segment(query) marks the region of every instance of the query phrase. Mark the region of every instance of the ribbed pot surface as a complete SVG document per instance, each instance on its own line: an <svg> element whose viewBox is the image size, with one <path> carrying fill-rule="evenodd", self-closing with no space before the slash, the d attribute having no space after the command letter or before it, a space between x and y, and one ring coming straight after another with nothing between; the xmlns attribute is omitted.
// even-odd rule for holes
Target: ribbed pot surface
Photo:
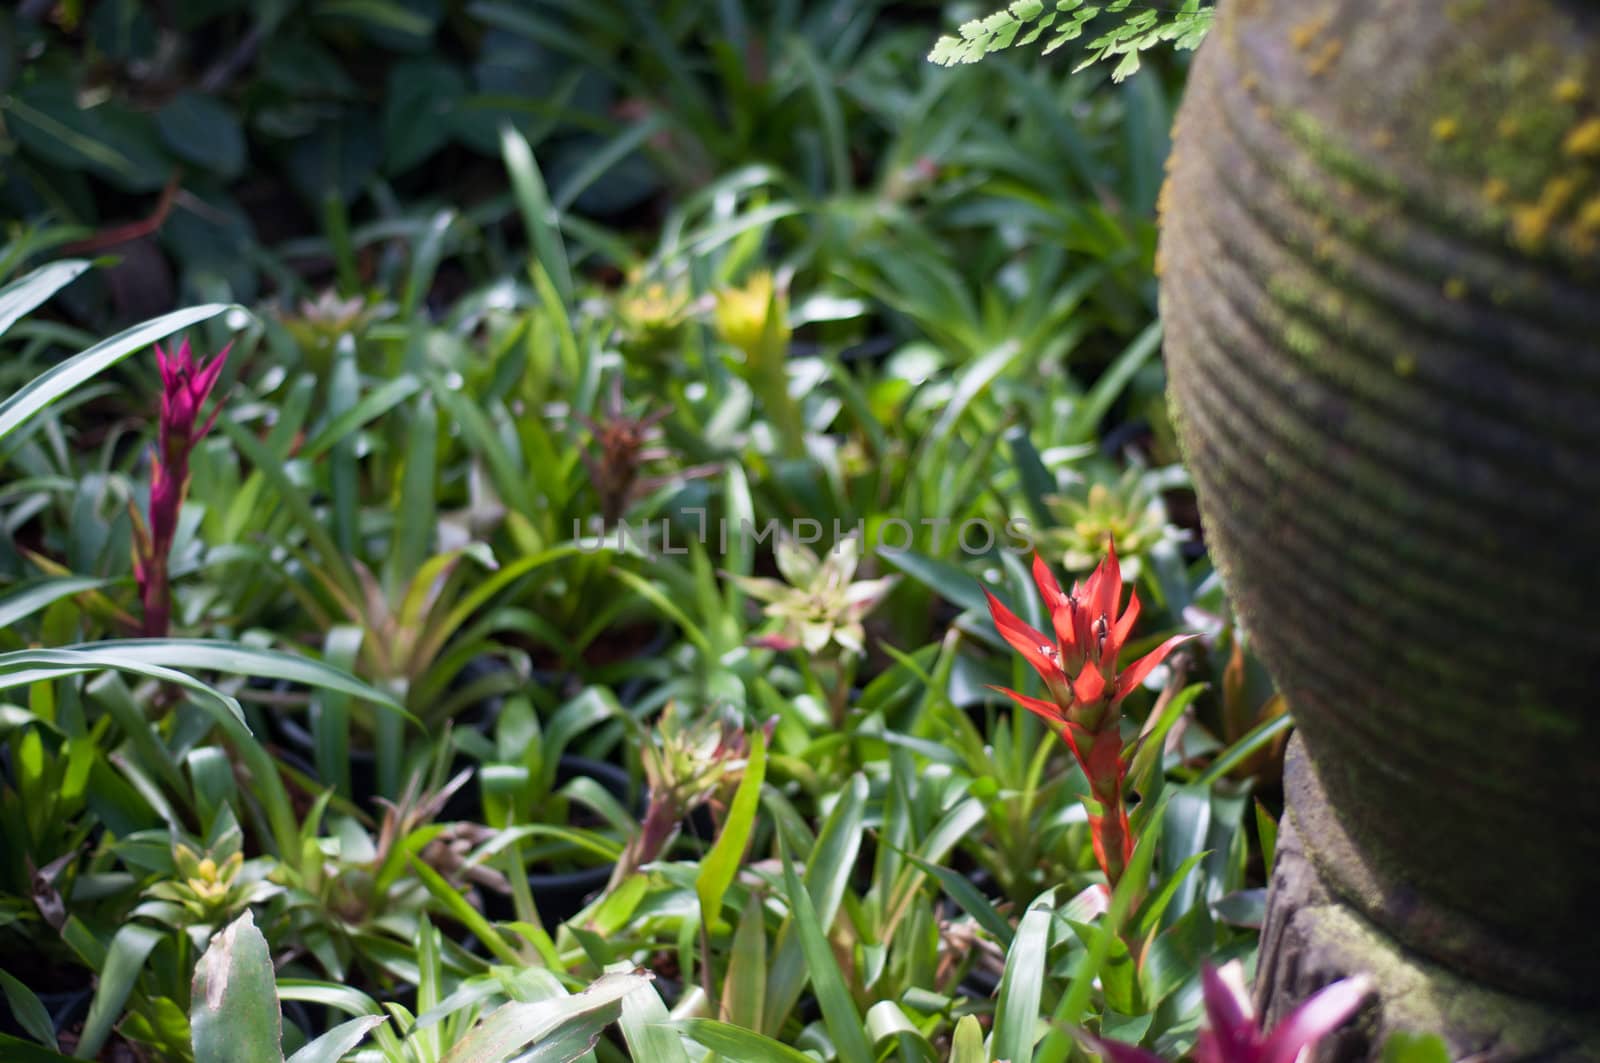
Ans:
<svg viewBox="0 0 1600 1063"><path fill-rule="evenodd" d="M1333 812L1354 844L1322 869L1367 913L1409 945L1492 982L1577 1000L1600 993L1600 655L1600 14L1600 5L1552 0L1227 0L1200 54L1181 110L1163 207L1162 294L1173 405L1200 497L1207 536L1242 616L1289 700Z"/></svg>

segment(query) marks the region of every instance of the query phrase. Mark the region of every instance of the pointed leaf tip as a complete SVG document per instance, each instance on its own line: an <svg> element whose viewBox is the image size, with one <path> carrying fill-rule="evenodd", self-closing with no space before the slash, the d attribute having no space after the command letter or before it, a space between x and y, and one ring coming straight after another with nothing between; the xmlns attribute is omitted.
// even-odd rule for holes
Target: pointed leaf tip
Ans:
<svg viewBox="0 0 1600 1063"><path fill-rule="evenodd" d="M1273 1031L1266 1041L1261 1057L1264 1063L1295 1063L1302 1051L1334 1032L1356 1013L1373 988L1372 980L1364 975L1343 979L1322 989L1296 1007Z"/></svg>

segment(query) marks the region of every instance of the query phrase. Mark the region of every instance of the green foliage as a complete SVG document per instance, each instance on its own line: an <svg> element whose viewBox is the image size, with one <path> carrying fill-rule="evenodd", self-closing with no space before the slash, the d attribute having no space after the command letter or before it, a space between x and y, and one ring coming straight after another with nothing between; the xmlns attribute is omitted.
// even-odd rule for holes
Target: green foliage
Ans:
<svg viewBox="0 0 1600 1063"><path fill-rule="evenodd" d="M1153 271L1154 213L1176 84L1151 75L1117 88L1000 58L941 71L919 61L932 25L905 4L602 1L225 3L61 5L48 25L0 14L2 81L8 197L19 217L0 260L0 988L28 1049L0 1037L0 1055L48 1059L59 1046L164 1059L663 1061L1071 1060L1079 1026L1177 1058L1195 1044L1201 963L1252 955L1278 816L1276 773L1287 721L1204 553L1165 410ZM1077 767L1041 727L987 689L1026 684L989 623L981 587L1018 600L1030 547L1091 558L1113 529L1145 603L1128 656L1198 624L1204 637L1126 701L1142 896L1101 888ZM157 388L147 344L186 329L203 354L233 340L217 428L199 446L171 553L175 639L133 641L129 511L148 491ZM1118 4L1050 9L1019 4L970 45L1075 31L1124 63L1174 25ZM129 245L70 247L154 206L175 164L185 173L151 247L183 276L165 306L135 314L105 296L141 265ZM75 1015L45 1004L57 983L91 987ZM241 67L206 42L248 39L259 52Z"/></svg>
<svg viewBox="0 0 1600 1063"><path fill-rule="evenodd" d="M1098 62L1116 59L1111 78L1119 82L1140 69L1140 54L1164 43L1179 51L1196 49L1211 26L1215 11L1209 0L1184 0L1176 7L1163 7L1118 0L1097 4L1079 0L1020 0L1005 9L961 25L958 34L940 37L927 58L942 67L977 62L990 53L1033 43L1050 34L1042 53L1049 54L1086 35L1092 23L1104 33L1087 41L1078 71ZM1111 14L1126 17L1097 24L1095 20Z"/></svg>

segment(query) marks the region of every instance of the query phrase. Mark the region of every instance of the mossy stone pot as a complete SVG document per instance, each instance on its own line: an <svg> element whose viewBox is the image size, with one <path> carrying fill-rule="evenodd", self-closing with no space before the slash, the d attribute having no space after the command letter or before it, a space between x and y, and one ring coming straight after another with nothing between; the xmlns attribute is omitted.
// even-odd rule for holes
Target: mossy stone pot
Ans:
<svg viewBox="0 0 1600 1063"><path fill-rule="evenodd" d="M1334 890L1401 943L1479 981L1575 1003L1600 993L1600 590L1600 5L1576 0L1226 0L1197 59L1178 122L1163 205L1161 277L1172 405L1198 490L1208 540L1244 621L1289 700L1334 831L1301 828L1313 861Z"/></svg>

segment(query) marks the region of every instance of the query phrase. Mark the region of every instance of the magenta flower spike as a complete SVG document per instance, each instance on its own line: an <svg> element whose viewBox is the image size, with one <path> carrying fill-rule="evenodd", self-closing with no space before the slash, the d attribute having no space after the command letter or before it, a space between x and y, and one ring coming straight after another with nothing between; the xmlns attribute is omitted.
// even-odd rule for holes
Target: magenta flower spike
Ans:
<svg viewBox="0 0 1600 1063"><path fill-rule="evenodd" d="M1267 1035L1259 1028L1243 977L1243 966L1235 960L1219 970L1207 964L1202 972L1207 1028L1201 1032L1193 1054L1197 1063L1297 1063L1323 1038L1333 1033L1355 1014L1371 989L1371 980L1364 976L1343 979L1323 988L1300 1004ZM1136 1046L1085 1036L1088 1046L1107 1063L1166 1063L1158 1055Z"/></svg>
<svg viewBox="0 0 1600 1063"><path fill-rule="evenodd" d="M187 443L190 448L207 434L214 424L221 406L214 409L203 425L195 430L202 407L219 378L231 346L225 347L209 364L201 365L194 358L188 341L184 340L173 354L169 355L156 343L155 351L163 385L160 427L160 445L163 453L170 456L174 446Z"/></svg>
<svg viewBox="0 0 1600 1063"><path fill-rule="evenodd" d="M220 410L220 402L202 423L200 414L223 369L231 344L205 365L195 359L187 339L170 354L158 344L154 349L163 385L156 452L151 461L150 505L147 519L132 509L134 532L134 571L143 610L142 633L148 637L164 637L170 626L171 604L168 561L189 482L189 460L194 448L212 428Z"/></svg>

